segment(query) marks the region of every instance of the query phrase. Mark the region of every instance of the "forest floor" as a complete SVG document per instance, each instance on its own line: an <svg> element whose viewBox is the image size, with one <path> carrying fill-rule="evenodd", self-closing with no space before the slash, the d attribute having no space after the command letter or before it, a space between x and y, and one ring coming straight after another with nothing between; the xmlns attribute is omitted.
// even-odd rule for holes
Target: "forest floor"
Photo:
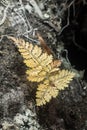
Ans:
<svg viewBox="0 0 87 130"><path fill-rule="evenodd" d="M82 56L87 59L87 50L84 42L84 45L80 44L81 43L76 43L75 38L76 34L75 29L79 30L77 25L79 14L78 13L83 6L87 8L85 1L74 1L68 2L70 1L44 0L18 0L1 0L0 3L0 130L87 130L87 83L86 64L84 60L80 58ZM37 32L42 37L47 45L52 51L55 58L61 60L62 64L62 68L68 69L75 72L76 76L69 85L70 86L62 90L61 90L57 98L53 98L50 102L43 106L39 107L35 106L35 89L32 89L36 84L27 81L25 73L26 67L24 63L23 64L23 59L18 50L18 49L11 40L8 39L7 36L21 37L34 44L34 45L40 43L37 36ZM75 13L74 7L78 7L77 8ZM74 19L73 17L74 14ZM78 56L79 53L79 57Z"/></svg>

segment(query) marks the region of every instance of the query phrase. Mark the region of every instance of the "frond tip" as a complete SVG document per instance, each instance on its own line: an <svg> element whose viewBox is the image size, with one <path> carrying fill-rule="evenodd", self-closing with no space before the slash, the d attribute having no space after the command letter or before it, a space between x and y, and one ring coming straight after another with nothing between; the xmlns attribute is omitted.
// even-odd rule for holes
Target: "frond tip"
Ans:
<svg viewBox="0 0 87 130"><path fill-rule="evenodd" d="M38 82L38 85L36 93L36 102L37 106L45 105L48 102L53 98L57 97L57 94L58 96L60 90L62 90L66 87L68 87L68 85L75 75L76 74L68 70L60 70L61 61L59 60L54 60L52 54L48 55L48 53L43 51L40 47L31 43L26 42L22 39L17 39L13 37L7 37L10 39L14 41L17 46L19 50L19 51L23 57L24 58L24 62L27 67L28 68L26 72L27 78L29 81L34 82Z"/></svg>

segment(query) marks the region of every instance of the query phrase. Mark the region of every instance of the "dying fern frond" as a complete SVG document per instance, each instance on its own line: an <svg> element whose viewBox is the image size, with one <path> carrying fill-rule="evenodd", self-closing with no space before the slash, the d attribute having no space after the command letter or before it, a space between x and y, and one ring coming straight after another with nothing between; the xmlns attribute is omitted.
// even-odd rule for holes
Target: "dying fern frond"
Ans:
<svg viewBox="0 0 87 130"><path fill-rule="evenodd" d="M76 74L72 72L67 70L60 70L59 66L61 65L61 61L59 60L54 60L52 54L48 55L48 51L47 53L42 51L41 47L32 44L24 41L23 39L17 39L13 37L8 37L12 40L13 40L18 47L19 51L23 57L24 58L24 62L28 68L26 72L27 76L27 79L32 82L37 82L39 83L37 88L36 97L36 102L37 106L40 106L45 104L51 100L52 98L57 97L58 94L60 90L62 90L66 87L68 87L68 85L75 75Z"/></svg>
<svg viewBox="0 0 87 130"><path fill-rule="evenodd" d="M68 87L68 85L72 79L75 75L76 74L67 70L60 70L62 71L58 71L58 73L54 75L49 75L49 78L44 81L43 83L39 84L37 90L36 94L36 98L37 106L40 106L45 104L51 100L51 99L56 97L58 95L59 91L65 88L66 87Z"/></svg>
<svg viewBox="0 0 87 130"><path fill-rule="evenodd" d="M52 50L48 47L46 43L42 37L38 32L37 35L37 36L40 42L40 44L43 48L46 53L47 51L47 54L53 54Z"/></svg>

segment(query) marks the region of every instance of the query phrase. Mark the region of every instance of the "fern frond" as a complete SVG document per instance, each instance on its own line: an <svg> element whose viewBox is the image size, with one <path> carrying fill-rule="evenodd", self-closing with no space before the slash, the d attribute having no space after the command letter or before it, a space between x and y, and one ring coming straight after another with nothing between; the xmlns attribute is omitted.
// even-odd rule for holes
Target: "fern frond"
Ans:
<svg viewBox="0 0 87 130"><path fill-rule="evenodd" d="M45 104L51 100L53 98L51 97L56 97L58 95L59 91L60 90L65 89L63 88L68 87L68 85L72 79L75 75L76 74L67 70L60 70L59 72L54 75L52 75L50 74L48 79L47 80L42 83L44 84L40 84L38 87L36 94L36 102L37 106L40 106Z"/></svg>
<svg viewBox="0 0 87 130"><path fill-rule="evenodd" d="M61 65L61 61L57 60L54 60L52 54L48 55L47 53L42 51L42 50L39 46L31 44L31 43L26 42L22 39L17 39L13 37L7 37L12 40L13 40L18 47L19 51L23 57L24 58L24 62L28 68L26 72L27 76L27 79L32 82L39 82L36 94L36 102L37 106L40 106L46 104L48 102L53 98L57 96L60 90L62 90L66 87L68 87L68 85L75 75L76 74L72 72L67 70L60 70L59 66ZM40 82L42 83L39 83Z"/></svg>

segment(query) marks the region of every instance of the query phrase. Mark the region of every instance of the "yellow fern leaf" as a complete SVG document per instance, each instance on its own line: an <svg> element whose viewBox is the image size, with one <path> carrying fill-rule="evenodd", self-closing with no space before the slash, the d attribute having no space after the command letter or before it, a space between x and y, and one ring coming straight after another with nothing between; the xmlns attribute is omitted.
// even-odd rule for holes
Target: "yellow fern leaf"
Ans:
<svg viewBox="0 0 87 130"><path fill-rule="evenodd" d="M45 105L46 103L50 101L52 97L56 97L58 94L58 89L57 89L54 87L49 84L51 83L47 84L43 83L44 84L40 84L37 89L36 96L36 102L37 106Z"/></svg>
<svg viewBox="0 0 87 130"><path fill-rule="evenodd" d="M36 102L37 106L40 106L45 104L51 100L53 98L51 97L56 97L58 95L59 91L60 90L65 89L63 88L68 87L68 85L72 79L75 75L76 74L67 70L60 70L59 72L54 75L49 75L49 78L45 81L44 81L42 85L41 83L38 87L36 94Z"/></svg>
<svg viewBox="0 0 87 130"><path fill-rule="evenodd" d="M59 70L58 73L57 73L54 75L50 75L49 80L53 82L56 87L60 90L66 88L64 87L68 87L68 85L75 75L75 73L67 70Z"/></svg>
<svg viewBox="0 0 87 130"><path fill-rule="evenodd" d="M33 81L39 82L43 80L45 77L47 72L48 73L51 69L51 63L53 59L53 56L50 54L49 56L46 52L44 53L41 48L36 45L34 45L30 43L26 42L22 39L16 39L13 37L8 37L13 40L18 47L19 48L19 52L20 52L24 59L24 62L29 69L28 70L26 73L28 76L27 76L29 80L35 82Z"/></svg>

